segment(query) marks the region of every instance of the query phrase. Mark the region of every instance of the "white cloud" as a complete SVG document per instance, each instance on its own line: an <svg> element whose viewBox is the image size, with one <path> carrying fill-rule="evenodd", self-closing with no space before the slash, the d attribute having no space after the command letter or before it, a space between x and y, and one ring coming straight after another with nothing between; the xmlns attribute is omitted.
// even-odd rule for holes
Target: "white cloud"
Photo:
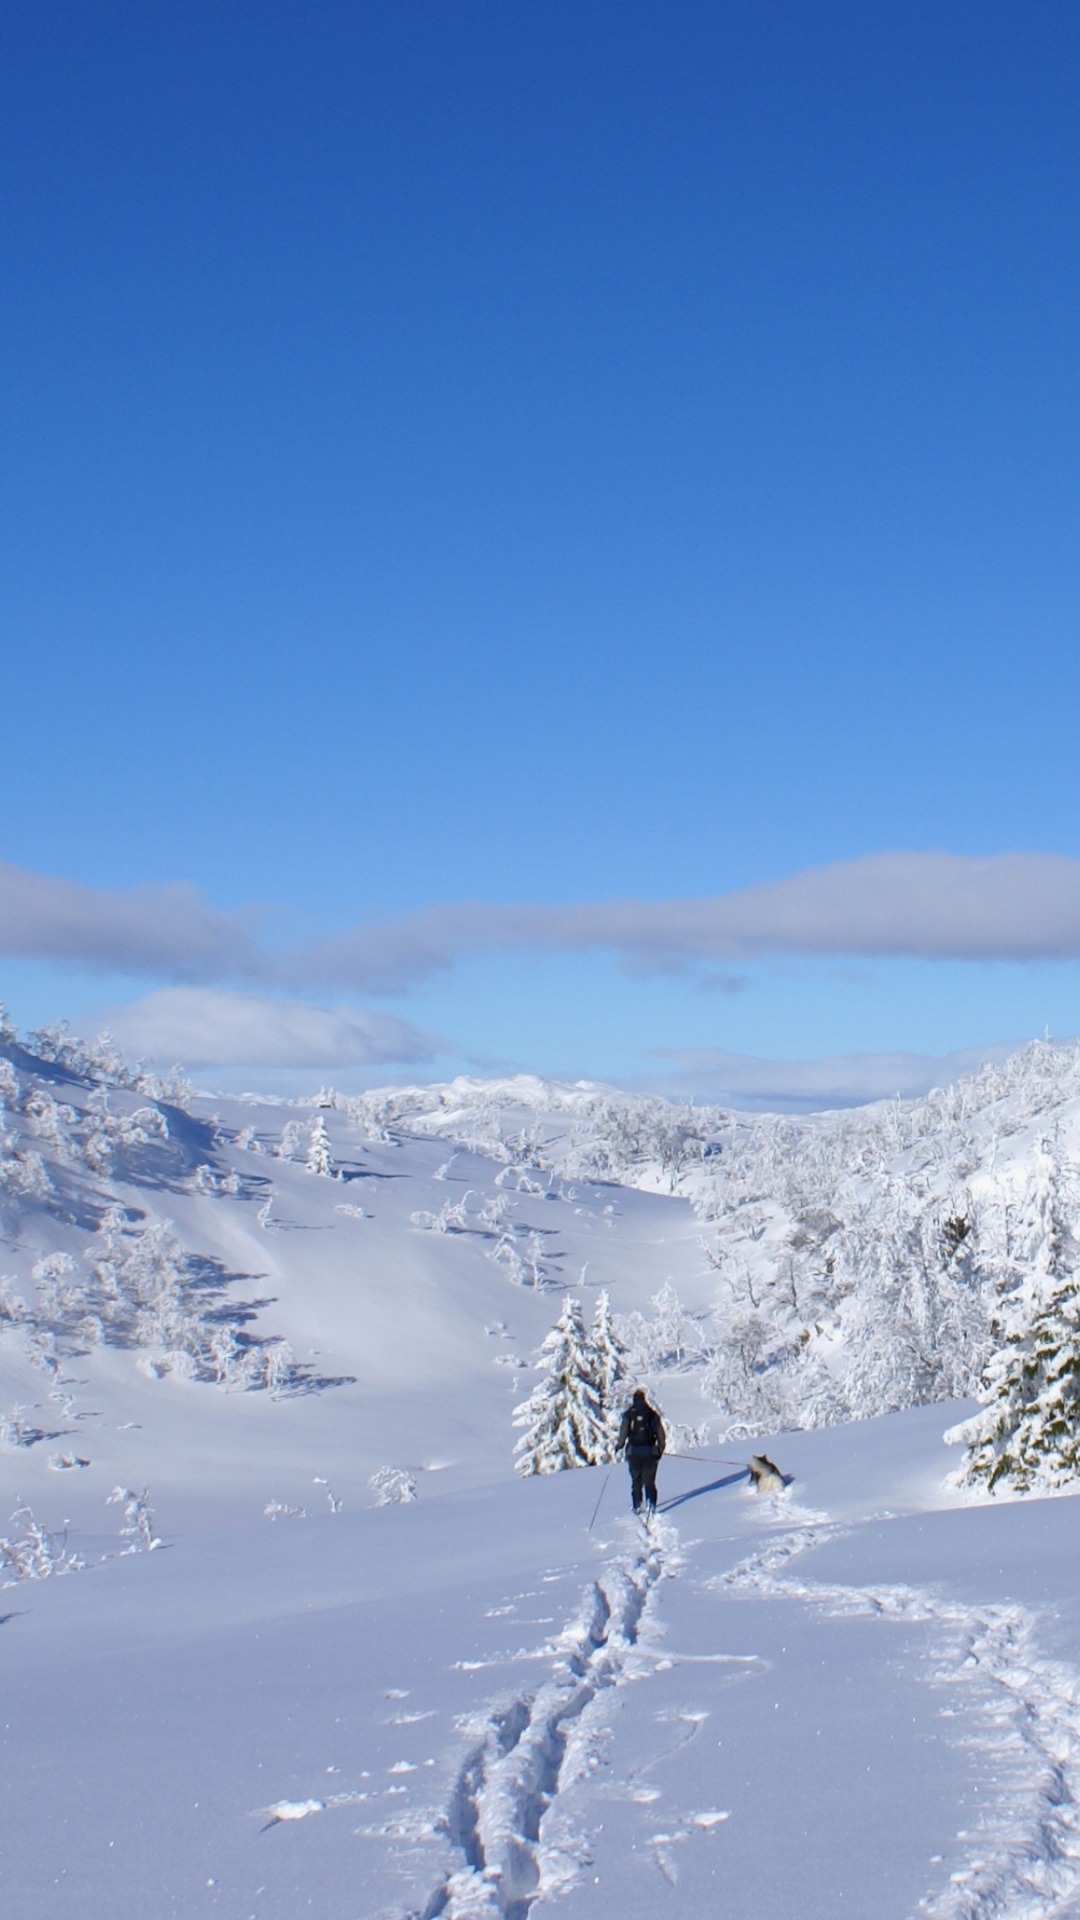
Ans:
<svg viewBox="0 0 1080 1920"><path fill-rule="evenodd" d="M430 1061L445 1044L392 1014L349 1007L329 1008L308 1003L228 992L220 989L177 987L153 992L130 1004L107 1009L101 1019L129 1056L147 1058L163 1067L178 1062L189 1068L224 1067L259 1068L332 1068Z"/></svg>
<svg viewBox="0 0 1080 1920"><path fill-rule="evenodd" d="M872 854L717 896L655 902L627 900L561 905L448 902L390 922L360 927L321 942L293 962L297 982L318 980L344 989L398 992L473 953L527 948L572 951L609 949L632 971L668 971L771 954L1014 961L1080 957L1080 859L1034 852L977 858L940 852Z"/></svg>
<svg viewBox="0 0 1080 1920"><path fill-rule="evenodd" d="M761 1112L813 1112L860 1105L892 1096L916 1097L936 1086L945 1086L991 1062L1003 1062L1024 1043L1014 1041L952 1052L942 1056L902 1053L858 1054L806 1060L771 1060L713 1049L653 1050L653 1057L670 1062L670 1068L649 1079L649 1088L675 1099L693 1098L701 1102Z"/></svg>
<svg viewBox="0 0 1080 1920"><path fill-rule="evenodd" d="M196 888L185 883L142 887L124 891L93 888L65 878L38 874L0 861L0 955L67 962L106 971L182 979L209 979L258 971L249 925L241 915L220 913L209 905Z"/></svg>

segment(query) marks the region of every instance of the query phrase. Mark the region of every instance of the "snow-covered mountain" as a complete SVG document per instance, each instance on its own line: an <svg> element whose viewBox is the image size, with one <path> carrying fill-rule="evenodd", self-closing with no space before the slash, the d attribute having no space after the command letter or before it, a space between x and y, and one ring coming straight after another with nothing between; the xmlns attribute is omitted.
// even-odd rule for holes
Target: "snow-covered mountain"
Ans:
<svg viewBox="0 0 1080 1920"><path fill-rule="evenodd" d="M1080 1664L1070 1508L1061 1501L976 1505L945 1481L958 1459L941 1442L992 1343L991 1325L1037 1300L1072 1255L1080 1051L1041 1045L928 1099L801 1119L744 1116L525 1078L289 1101L211 1096L53 1032L20 1039L5 1025L0 1042L0 1459L11 1521L0 1516L5 1898L22 1920L143 1920L159 1913L395 1920L607 1916L728 1904L758 1916L1054 1914L1080 1898ZM513 1413L537 1380L529 1365L570 1296L590 1319L602 1296L673 1437L661 1474L664 1521L645 1539L627 1519L623 1468L516 1478ZM787 1494L756 1501L746 1488L747 1433L795 1477Z"/></svg>

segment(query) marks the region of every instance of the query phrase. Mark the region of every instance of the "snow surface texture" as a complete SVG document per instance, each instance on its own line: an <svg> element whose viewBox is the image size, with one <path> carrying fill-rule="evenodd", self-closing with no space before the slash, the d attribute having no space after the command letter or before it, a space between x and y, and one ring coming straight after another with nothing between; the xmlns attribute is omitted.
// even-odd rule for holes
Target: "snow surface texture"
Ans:
<svg viewBox="0 0 1080 1920"><path fill-rule="evenodd" d="M309 1103L212 1100L46 1036L32 1047L0 1042L0 1405L7 1511L0 1557L4 1906L23 1920L127 1920L217 1913L232 1920L452 1920L733 1911L755 1920L993 1916L1038 1920L1080 1912L1080 1587L1071 1499L978 1502L953 1484L941 1432L971 1408L920 1404L988 1347L990 1318L1062 1258L1042 1197L1067 1210L1080 1076L1072 1051L1040 1048L935 1100L797 1123L689 1113L604 1092L518 1081ZM630 1518L624 1467L516 1478L512 1416L534 1377L528 1365L572 1293L590 1316L604 1289L673 1435L652 1533ZM753 1314L769 1336L741 1377L817 1428L777 1434L738 1400L726 1362ZM745 1463L762 1446L792 1479L782 1495L754 1496ZM900 1283L876 1250L890 1232ZM859 1407L884 1417L824 1426Z"/></svg>

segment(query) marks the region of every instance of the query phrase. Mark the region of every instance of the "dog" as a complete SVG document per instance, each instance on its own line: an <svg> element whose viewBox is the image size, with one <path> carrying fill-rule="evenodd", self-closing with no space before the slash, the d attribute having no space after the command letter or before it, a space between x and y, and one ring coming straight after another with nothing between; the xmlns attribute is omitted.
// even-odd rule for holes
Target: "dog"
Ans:
<svg viewBox="0 0 1080 1920"><path fill-rule="evenodd" d="M783 1491L786 1486L786 1481L780 1469L765 1454L752 1457L748 1469L753 1489L759 1493L769 1493Z"/></svg>

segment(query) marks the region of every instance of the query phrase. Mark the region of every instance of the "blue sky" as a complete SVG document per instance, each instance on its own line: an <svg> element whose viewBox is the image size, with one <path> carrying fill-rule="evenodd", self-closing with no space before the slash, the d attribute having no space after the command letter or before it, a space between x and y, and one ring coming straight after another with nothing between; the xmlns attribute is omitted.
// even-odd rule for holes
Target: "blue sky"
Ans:
<svg viewBox="0 0 1080 1920"><path fill-rule="evenodd" d="M1076 883L1080 425L1080 17L1072 5L604 3L129 4L10 10L0 25L0 516L5 734L0 766L0 990L20 1024L100 1015L155 1054L182 1039L217 1068L359 1080L495 1064L738 1093L733 1056L802 1061L857 1054L850 1089L882 1090L878 1055L941 1056L1080 1027L1080 893L1067 927L1053 917ZM924 887L877 928L751 933L641 952L593 931L475 929L423 969L385 976L296 959L358 926L398 928L458 901L535 909L714 900L884 855L936 850L976 863L1012 854L1059 856L1034 907L1012 868L986 868L993 922L926 936ZM162 921L153 887L197 888L199 925L238 914L258 957L222 940L131 947L130 912ZM274 1048L275 1006L289 1000L355 1017L359 1039L284 1050ZM244 995L248 1054L230 1064L228 994ZM948 908L967 868L935 868L928 881Z"/></svg>

